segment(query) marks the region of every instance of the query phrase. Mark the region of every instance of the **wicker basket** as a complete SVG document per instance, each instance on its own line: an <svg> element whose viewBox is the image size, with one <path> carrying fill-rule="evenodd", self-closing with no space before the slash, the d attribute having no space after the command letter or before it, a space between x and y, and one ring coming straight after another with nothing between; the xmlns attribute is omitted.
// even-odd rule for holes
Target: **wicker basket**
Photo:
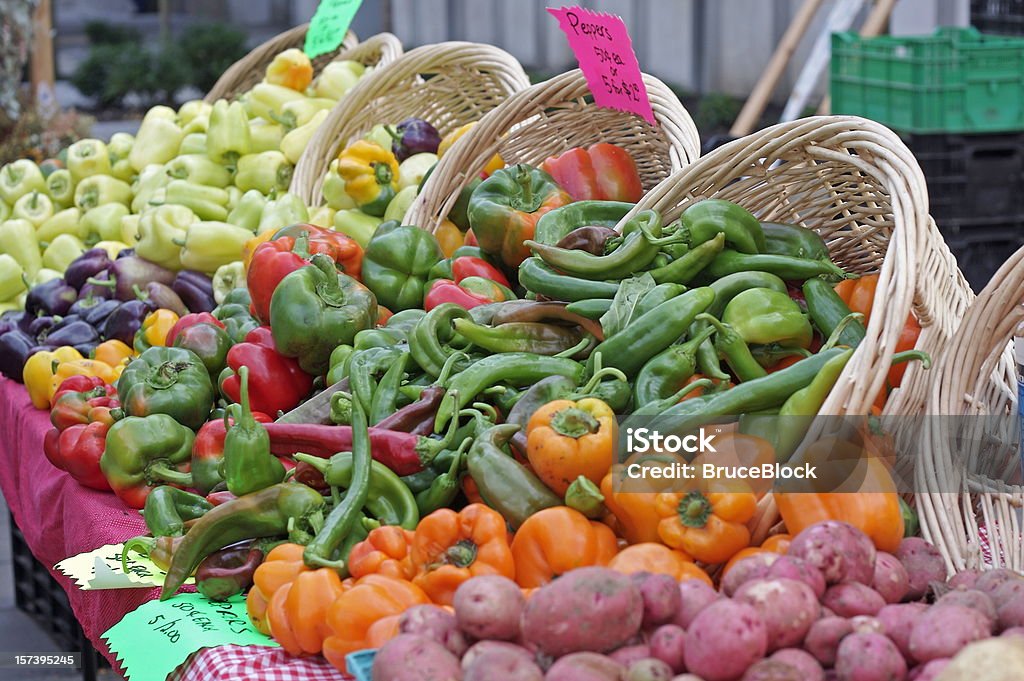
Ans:
<svg viewBox="0 0 1024 681"><path fill-rule="evenodd" d="M1024 321L1024 249L1018 250L999 270L969 308L962 323L935 366L927 420L915 478L918 491L916 502L924 537L940 549L949 571L987 566L1024 570L1024 541L1019 514L1024 502L1024 488L1003 483L1020 469L1020 457L1015 445L1019 430L1009 426L1002 434L1004 449L983 448L979 440L963 439L953 452L941 415L990 415L1004 417L1006 426L1012 425L1018 414L1017 380L1010 341ZM983 556L983 546L987 544L989 557ZM971 473L964 475L963 461Z"/></svg>
<svg viewBox="0 0 1024 681"><path fill-rule="evenodd" d="M924 328L917 346L935 356L957 326L971 292L929 218L924 177L912 154L893 132L872 121L846 115L808 118L777 125L724 145L668 178L645 196L632 212L657 208L667 222L675 219L694 201L712 197L735 201L765 221L796 223L819 232L828 243L833 259L851 273L880 273L873 311L867 333L819 413L830 415L867 414L883 384L901 330L912 308ZM906 373L902 387L894 392L886 406L886 413L921 414L933 376L914 363ZM762 539L779 517L769 494L762 502L754 539Z"/></svg>
<svg viewBox="0 0 1024 681"><path fill-rule="evenodd" d="M277 54L291 48L302 48L309 25L308 23L288 30L260 44L226 70L206 95L204 101L211 103L219 99L229 99L249 89L263 79L266 68ZM335 51L321 55L313 60L314 73L318 73L326 64L339 58L339 53L358 45L358 37L349 30L340 46Z"/></svg>
<svg viewBox="0 0 1024 681"><path fill-rule="evenodd" d="M409 117L423 118L431 122L443 135L460 126L479 119L512 94L529 86L529 79L516 59L504 51L489 45L464 42L444 42L415 49L364 79L346 95L345 100L332 110L307 147L296 167L290 190L311 206L320 205L322 178L331 160L353 140L365 134L376 124L396 124Z"/></svg>
<svg viewBox="0 0 1024 681"><path fill-rule="evenodd" d="M573 70L515 94L486 116L454 145L439 163L427 184L406 215L406 222L434 231L451 209L463 188L481 171L497 152L510 164L523 163L538 165L546 158L571 148L602 142L614 143L627 149L637 163L645 189L650 189L674 172L694 161L700 155L700 139L692 120L674 93L658 79L645 75L644 79L658 126L653 126L635 114L594 106L589 88L581 70Z"/></svg>

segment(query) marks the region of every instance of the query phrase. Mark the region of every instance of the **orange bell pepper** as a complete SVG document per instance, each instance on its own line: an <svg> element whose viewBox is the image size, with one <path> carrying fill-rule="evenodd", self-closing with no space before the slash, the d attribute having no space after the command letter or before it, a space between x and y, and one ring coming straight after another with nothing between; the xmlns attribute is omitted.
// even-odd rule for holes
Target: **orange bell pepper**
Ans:
<svg viewBox="0 0 1024 681"><path fill-rule="evenodd" d="M512 542L512 554L515 560L515 579L520 586L528 588L539 587L550 582L556 577L578 567L607 565L617 553L617 539L610 528L599 522L591 521L574 509L562 506L545 509L529 517L516 532Z"/></svg>
<svg viewBox="0 0 1024 681"><path fill-rule="evenodd" d="M715 481L700 481L699 488L686 492L662 492L655 501L655 510L661 519L658 525L658 537L667 545L684 551L699 561L710 564L726 563L737 552L749 545L750 532L746 525L753 517L757 508L757 496L744 486Z"/></svg>
<svg viewBox="0 0 1024 681"><path fill-rule="evenodd" d="M652 490L626 489L616 489L616 483L625 487L631 483L635 486L635 482L625 476L625 466L617 465L601 480L600 489L605 505L614 517L618 533L631 544L659 542L657 529L661 518L655 511L654 503L658 493Z"/></svg>
<svg viewBox="0 0 1024 681"><path fill-rule="evenodd" d="M331 603L326 620L331 634L323 641L322 654L339 671L345 672L345 656L353 652L380 645L382 636L394 630L391 618L399 615L414 605L427 604L431 602L422 589L410 582L380 575L369 575L356 581L354 585Z"/></svg>
<svg viewBox="0 0 1024 681"><path fill-rule="evenodd" d="M445 258L450 258L457 249L465 244L465 236L454 223L449 220L445 219L437 228L434 233L435 238L437 239Z"/></svg>
<svg viewBox="0 0 1024 681"><path fill-rule="evenodd" d="M499 575L514 579L515 566L507 537L505 520L498 512L481 504L471 504L458 512L448 509L441 509L422 519L416 529L409 557L416 574L412 581L424 591L433 602L443 605L451 605L456 588L472 577L482 575Z"/></svg>
<svg viewBox="0 0 1024 681"><path fill-rule="evenodd" d="M110 366L115 367L125 364L136 355L134 350L123 342L115 339L111 339L97 345L93 354L93 358Z"/></svg>
<svg viewBox="0 0 1024 681"><path fill-rule="evenodd" d="M787 553L792 539L791 535L787 534L778 534L767 538L759 547L747 547L738 552L727 562L722 571L722 578L726 575L737 562L747 557L766 552L781 554Z"/></svg>
<svg viewBox="0 0 1024 681"><path fill-rule="evenodd" d="M691 558L684 553L670 548L660 543L642 543L629 546L618 553L608 564L608 568L627 574L646 572L658 574L666 574L681 582L687 579L699 579L712 587L713 583L708 574L693 562Z"/></svg>
<svg viewBox="0 0 1024 681"><path fill-rule="evenodd" d="M267 620L271 634L276 641L292 655L320 654L324 641L332 633L327 625L327 614L330 607L343 593L340 579L336 571L328 568L300 572L292 582L284 585L274 593L267 610Z"/></svg>
<svg viewBox="0 0 1024 681"><path fill-rule="evenodd" d="M304 546L292 543L286 543L277 546L268 553L254 574L253 585L247 597L247 612L256 629L269 636L270 630L266 613L271 599L279 589L295 580L298 575L309 570L303 560Z"/></svg>
<svg viewBox="0 0 1024 681"><path fill-rule="evenodd" d="M399 579L411 579L414 575L409 553L415 533L397 526L382 526L371 531L367 538L353 547L348 557L348 567L350 575L355 578L360 578L370 574L381 574Z"/></svg>
<svg viewBox="0 0 1024 681"><path fill-rule="evenodd" d="M556 493L563 497L572 482L581 475L598 485L613 465L617 430L614 413L608 405L599 399L589 398L576 402L568 400L555 400L540 407L530 418L527 427L527 454L530 465L541 480Z"/></svg>

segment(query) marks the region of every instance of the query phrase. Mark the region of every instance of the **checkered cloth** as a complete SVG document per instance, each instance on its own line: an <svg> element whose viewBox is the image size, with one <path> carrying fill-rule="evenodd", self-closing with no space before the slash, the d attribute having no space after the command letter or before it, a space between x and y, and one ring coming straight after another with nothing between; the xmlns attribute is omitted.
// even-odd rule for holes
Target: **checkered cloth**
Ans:
<svg viewBox="0 0 1024 681"><path fill-rule="evenodd" d="M293 657L280 648L228 645L205 649L192 654L175 672L168 676L167 681L344 681L352 679L336 670L323 657Z"/></svg>

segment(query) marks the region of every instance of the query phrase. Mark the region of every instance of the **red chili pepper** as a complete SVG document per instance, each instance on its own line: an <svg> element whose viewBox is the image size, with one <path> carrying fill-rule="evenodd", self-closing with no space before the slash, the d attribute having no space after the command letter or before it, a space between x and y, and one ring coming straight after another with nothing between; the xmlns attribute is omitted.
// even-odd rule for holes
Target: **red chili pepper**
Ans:
<svg viewBox="0 0 1024 681"><path fill-rule="evenodd" d="M424 299L424 309L428 312L439 305L446 303L454 303L468 310L474 307L494 302L493 300L466 290L451 280L445 279L438 279L433 282Z"/></svg>
<svg viewBox="0 0 1024 681"><path fill-rule="evenodd" d="M168 332L165 342L166 346L173 346L174 342L180 333L187 328L203 323L215 325L224 330L225 324L208 312L201 312L199 313L192 313L182 316L171 328Z"/></svg>
<svg viewBox="0 0 1024 681"><path fill-rule="evenodd" d="M206 500L214 506L218 506L238 498L230 492L225 490L225 491L214 492L205 496Z"/></svg>
<svg viewBox="0 0 1024 681"><path fill-rule="evenodd" d="M62 431L53 428L44 438L44 452L50 462L56 467L64 470L81 485L101 491L112 491L110 486L100 467L100 459L104 451L107 432L110 428L109 424L101 422L74 425Z"/></svg>
<svg viewBox="0 0 1024 681"><path fill-rule="evenodd" d="M575 201L586 200L608 200L628 202L638 202L644 191L634 159L625 149L608 143L598 143L586 149L573 148L556 157L549 157L541 166Z"/></svg>
<svg viewBox="0 0 1024 681"><path fill-rule="evenodd" d="M228 366L237 374L223 379L221 386L225 394L236 403L240 398L240 382L237 372L243 365L249 367L249 396L253 410L272 415L292 409L312 390L313 378L300 368L297 360L285 357L278 353L269 327L258 327L246 335L245 342L232 346L227 355Z"/></svg>
<svg viewBox="0 0 1024 681"><path fill-rule="evenodd" d="M499 283L503 286L511 288L509 281L502 272L483 259L471 256L463 256L453 259L452 264L452 271L455 282L460 283L465 279L471 277L479 277Z"/></svg>

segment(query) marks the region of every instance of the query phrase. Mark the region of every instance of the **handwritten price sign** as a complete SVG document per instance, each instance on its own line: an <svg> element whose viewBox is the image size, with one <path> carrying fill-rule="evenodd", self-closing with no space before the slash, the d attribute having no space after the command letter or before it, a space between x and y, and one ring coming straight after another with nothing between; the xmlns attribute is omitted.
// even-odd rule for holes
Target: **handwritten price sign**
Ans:
<svg viewBox="0 0 1024 681"><path fill-rule="evenodd" d="M637 114L652 124L656 123L637 58L627 29L621 17L595 12L579 7L548 8L548 12L557 18L561 29L565 33L598 105Z"/></svg>
<svg viewBox="0 0 1024 681"><path fill-rule="evenodd" d="M356 13L364 0L322 0L318 6L309 26L304 43L304 51L310 59L334 51L342 42Z"/></svg>

